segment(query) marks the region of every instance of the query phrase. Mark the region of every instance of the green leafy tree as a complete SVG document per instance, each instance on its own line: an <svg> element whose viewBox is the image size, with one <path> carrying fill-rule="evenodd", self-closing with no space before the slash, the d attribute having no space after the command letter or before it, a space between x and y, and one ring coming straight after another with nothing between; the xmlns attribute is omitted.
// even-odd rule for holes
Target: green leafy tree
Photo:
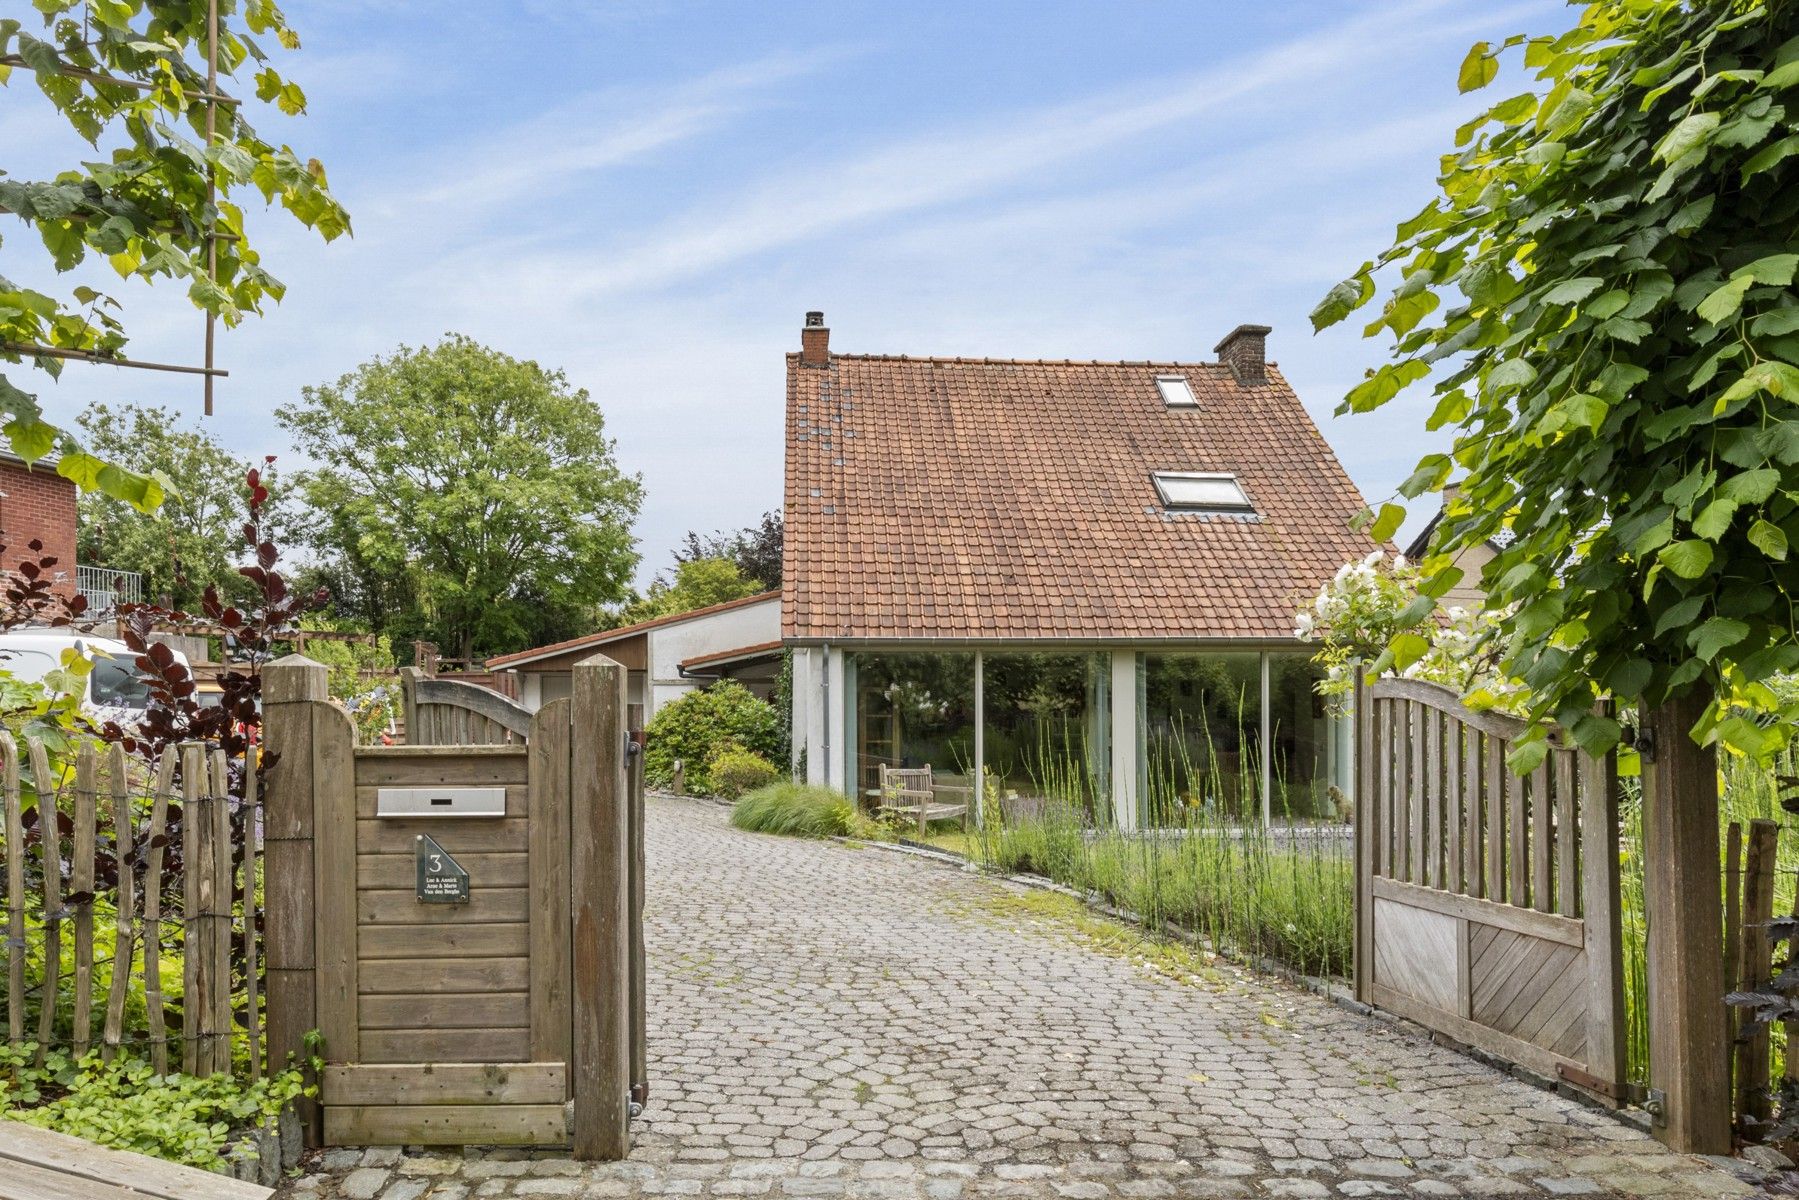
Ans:
<svg viewBox="0 0 1799 1200"><path fill-rule="evenodd" d="M33 29L17 18L0 18L0 83L19 73L29 78L93 152L48 179L15 179L0 169L0 209L35 233L56 272L67 273L98 257L124 280L182 279L192 303L232 326L284 292L249 241L238 195L251 190L330 240L349 230L349 217L328 192L322 166L262 137L247 120L248 103L208 106L208 8L201 0L135 0L129 3L37 0ZM121 357L128 342L117 299L89 285L52 296L0 276L0 364L29 364L54 379L64 360L32 352L44 348L100 357ZM72 433L46 423L28 377L12 369L0 374L0 434L29 462L60 448L59 474L147 510L163 498L159 480L82 450ZM232 84L292 116L304 111L305 95L272 65L261 38L297 50L299 38L269 0L220 4L216 41L221 90ZM24 244L6 244L15 264L24 255Z"/></svg>
<svg viewBox="0 0 1799 1200"><path fill-rule="evenodd" d="M677 564L672 580L660 578L652 583L644 594L618 612L616 624L625 625L678 614L757 594L766 590L759 580L745 578L737 564L730 559L713 557L682 561Z"/></svg>
<svg viewBox="0 0 1799 1200"><path fill-rule="evenodd" d="M640 483L619 470L599 406L558 372L489 349L454 334L437 345L374 359L332 383L304 389L301 402L280 408L276 418L318 467L303 474L300 486L308 505L322 516L312 535L314 551L355 575L368 627L398 637L427 637L453 656L465 658L517 649L558 634L582 615L622 598L636 559L630 527L640 505Z"/></svg>
<svg viewBox="0 0 1799 1200"><path fill-rule="evenodd" d="M79 555L81 562L141 573L147 596L182 610L197 611L205 586L215 584L228 599L248 598L249 584L237 574L234 553L241 539L243 478L254 464L233 454L210 435L164 408L97 404L77 417L88 446L96 455L142 475L162 479L166 493L163 503L150 513L104 492L86 492L80 496Z"/></svg>
<svg viewBox="0 0 1799 1200"><path fill-rule="evenodd" d="M1456 553L1511 531L1481 580L1502 617L1503 671L1528 685L1533 716L1557 718L1593 751L1616 744L1620 725L1593 710L1598 692L1649 706L1704 698L1694 738L1760 754L1786 738L1799 709L1766 685L1799 665L1793 618L1799 585L1799 354L1799 42L1793 3L1777 0L1693 4L1667 0L1590 3L1567 33L1475 46L1460 69L1463 91L1492 83L1503 51L1519 48L1537 86L1501 100L1460 129L1442 167L1440 196L1398 227L1395 245L1330 292L1313 316L1319 328L1342 320L1393 281L1366 335L1391 334L1393 357L1350 393L1340 411L1367 412L1430 376L1438 399L1428 427L1455 431L1452 451L1426 455L1400 492L1412 498L1462 477L1436 534L1420 595L1405 615L1415 625L1457 578ZM1424 650L1423 639L1400 635L1386 656L1402 668ZM1390 502L1372 520L1377 540L1393 534L1404 511ZM1521 770L1542 759L1544 742L1522 739L1512 761ZM1755 721L1754 708L1780 711L1783 722Z"/></svg>
<svg viewBox="0 0 1799 1200"><path fill-rule="evenodd" d="M783 513L777 510L765 513L758 523L733 532L719 531L704 535L690 530L675 555L678 564L707 558L726 558L735 563L744 578L755 581L766 591L781 587L784 537Z"/></svg>

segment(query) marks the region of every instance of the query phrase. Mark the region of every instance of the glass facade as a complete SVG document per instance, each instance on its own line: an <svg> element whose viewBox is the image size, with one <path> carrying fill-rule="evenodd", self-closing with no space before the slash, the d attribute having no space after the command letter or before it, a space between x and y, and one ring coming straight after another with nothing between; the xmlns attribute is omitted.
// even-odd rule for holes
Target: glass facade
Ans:
<svg viewBox="0 0 1799 1200"><path fill-rule="evenodd" d="M854 654L846 664L846 691L854 698L853 773L858 800L866 806L879 792L881 766L912 768L931 766L935 785L972 788L975 763L975 662L973 653L876 652Z"/></svg>
<svg viewBox="0 0 1799 1200"><path fill-rule="evenodd" d="M1069 804L1098 826L1113 822L1116 791L1135 792L1135 808L1120 819L1149 827L1179 826L1194 820L1304 822L1340 819L1349 772L1347 720L1332 716L1314 687L1320 676L1306 651L1143 652L918 651L851 651L842 658L846 747L837 760L859 802L869 805L879 792L880 767L931 767L938 787L971 795L979 772L985 778L983 808L997 803L1001 814L1028 814L1051 804Z"/></svg>
<svg viewBox="0 0 1799 1200"><path fill-rule="evenodd" d="M1198 816L1221 820L1244 820L1260 816L1262 779L1261 750L1261 656L1256 652L1146 654L1139 656L1140 728L1139 817L1146 826L1178 824Z"/></svg>
<svg viewBox="0 0 1799 1200"><path fill-rule="evenodd" d="M1110 654L987 653L982 658L984 770L989 803L997 801L1005 814L1025 813L1051 803L1072 805L1092 819L1110 819Z"/></svg>

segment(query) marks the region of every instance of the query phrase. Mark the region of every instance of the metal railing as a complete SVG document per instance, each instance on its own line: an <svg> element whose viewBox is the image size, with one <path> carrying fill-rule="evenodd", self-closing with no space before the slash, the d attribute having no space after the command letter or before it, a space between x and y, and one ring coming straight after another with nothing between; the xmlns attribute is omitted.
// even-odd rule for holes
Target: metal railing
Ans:
<svg viewBox="0 0 1799 1200"><path fill-rule="evenodd" d="M122 604L142 603L142 575L136 572L84 565L76 565L78 592L88 600L86 616L110 616Z"/></svg>

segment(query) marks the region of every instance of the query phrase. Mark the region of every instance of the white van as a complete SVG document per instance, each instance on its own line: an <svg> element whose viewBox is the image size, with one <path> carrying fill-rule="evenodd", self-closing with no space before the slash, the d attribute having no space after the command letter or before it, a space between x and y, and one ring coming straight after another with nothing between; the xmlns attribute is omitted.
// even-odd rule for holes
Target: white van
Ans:
<svg viewBox="0 0 1799 1200"><path fill-rule="evenodd" d="M51 671L61 668L64 650L79 649L96 664L88 676L81 707L92 718L126 723L139 717L149 706L150 696L147 681L135 662L137 655L122 642L65 628L19 628L0 635L0 668L21 680L40 683ZM185 656L176 650L173 655L184 667L188 665Z"/></svg>

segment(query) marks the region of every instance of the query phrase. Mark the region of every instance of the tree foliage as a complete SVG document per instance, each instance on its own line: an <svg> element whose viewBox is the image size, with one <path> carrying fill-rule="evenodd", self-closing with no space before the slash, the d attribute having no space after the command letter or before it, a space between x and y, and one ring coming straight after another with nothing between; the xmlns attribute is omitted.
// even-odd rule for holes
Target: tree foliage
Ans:
<svg viewBox="0 0 1799 1200"><path fill-rule="evenodd" d="M1425 456L1400 492L1414 498L1462 474L1425 564L1424 593L1406 616L1415 625L1459 576L1451 561L1459 551L1512 531L1481 580L1503 617L1504 669L1530 688L1533 715L1557 717L1591 750L1616 743L1618 724L1592 711L1597 692L1651 705L1702 687L1716 697L1693 736L1757 753L1785 735L1745 714L1744 707L1784 708L1765 681L1799 666L1793 631L1799 528L1799 350L1799 121L1799 29L1789 0L1600 0L1565 34L1474 46L1460 72L1464 91L1490 84L1504 52L1519 50L1536 86L1498 102L1460 129L1440 173L1441 195L1398 227L1395 245L1330 292L1312 316L1318 328L1343 320L1392 279L1367 335L1391 334L1394 358L1350 392L1340 411L1366 412L1433 374L1437 404L1428 427L1454 430L1453 451ZM1404 510L1384 503L1372 523L1376 538L1391 536ZM1395 639L1387 654L1403 667L1417 645ZM1514 753L1518 769L1541 759L1538 740Z"/></svg>
<svg viewBox="0 0 1799 1200"><path fill-rule="evenodd" d="M688 787L696 792L709 793L714 785L708 769L717 756L727 750L744 750L772 761L781 747L780 716L773 706L759 699L738 682L726 680L686 694L662 707L651 717L646 729L645 767L646 779L655 786L667 786L672 779L676 761L682 762Z"/></svg>
<svg viewBox="0 0 1799 1200"><path fill-rule="evenodd" d="M672 579L657 578L644 594L619 611L615 624L626 625L677 614L758 594L767 589L759 581L744 577L738 565L729 558L709 557L682 561L677 564Z"/></svg>
<svg viewBox="0 0 1799 1200"><path fill-rule="evenodd" d="M368 628L400 638L427 637L453 656L502 653L580 631L598 606L620 600L637 559L630 530L642 496L638 479L619 470L599 406L561 374L453 335L437 345L374 359L333 383L305 388L301 402L278 409L277 419L318 467L303 474L299 488L318 516L311 537L315 551L352 574Z"/></svg>
<svg viewBox="0 0 1799 1200"><path fill-rule="evenodd" d="M781 588L784 535L783 515L778 509L764 514L758 523L733 532L717 531L705 535L690 530L674 554L678 564L711 558L727 559L735 564L743 578L759 583L763 591Z"/></svg>
<svg viewBox="0 0 1799 1200"><path fill-rule="evenodd" d="M234 325L285 290L248 241L244 213L235 197L251 190L330 240L349 230L349 217L329 193L322 165L260 135L247 120L248 105L217 105L215 142L206 144L207 4L202 0L135 0L131 3L36 0L40 25L0 17L0 56L17 56L23 67L0 66L0 86L22 71L95 153L46 179L19 179L0 171L0 211L15 216L35 233L56 272L69 272L98 257L124 280L183 279L192 304ZM55 297L0 277L0 347L44 346L118 357L128 344L118 300L90 286L75 286ZM164 491L155 476L112 464L81 449L72 435L45 422L37 399L17 372L0 372L0 433L29 462L60 448L60 474L147 510L159 502ZM243 6L220 4L218 51L221 89L231 84L291 116L304 111L305 95L272 65L261 39L297 50L299 39L270 0L244 0ZM0 363L28 363L54 379L64 365L58 360L0 348ZM216 270L208 274L208 232L216 230ZM208 172L217 179L217 202L207 203Z"/></svg>
<svg viewBox="0 0 1799 1200"><path fill-rule="evenodd" d="M110 462L163 481L167 495L151 513L100 491L80 495L78 543L81 562L141 573L148 596L175 609L197 609L206 585L217 582L226 598L248 599L251 584L236 574L233 551L240 539L244 477L256 464L238 457L207 433L162 407L113 406L102 403L85 410L77 419L92 452Z"/></svg>

